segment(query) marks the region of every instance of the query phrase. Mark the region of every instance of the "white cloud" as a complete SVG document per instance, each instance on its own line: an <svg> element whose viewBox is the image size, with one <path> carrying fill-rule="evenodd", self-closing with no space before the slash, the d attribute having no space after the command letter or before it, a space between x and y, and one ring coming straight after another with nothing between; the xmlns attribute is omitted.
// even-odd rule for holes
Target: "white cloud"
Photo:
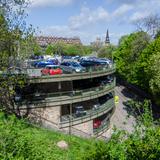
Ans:
<svg viewBox="0 0 160 160"><path fill-rule="evenodd" d="M113 17L119 17L123 15L129 11L133 9L133 6L128 4L124 4L122 5L113 12Z"/></svg>
<svg viewBox="0 0 160 160"><path fill-rule="evenodd" d="M79 29L85 26L86 26L97 23L104 21L102 22L108 22L117 18L121 17L127 13L128 12L132 10L133 10L133 6L128 4L123 4L114 11L110 13L102 7L101 6L94 10L91 9L87 7L82 7L81 11L79 15L70 17L69 20L69 24L72 29Z"/></svg>
<svg viewBox="0 0 160 160"><path fill-rule="evenodd" d="M135 21L140 20L150 15L151 13L146 11L144 12L137 12L133 13L133 14L130 18L130 22L137 22Z"/></svg>
<svg viewBox="0 0 160 160"><path fill-rule="evenodd" d="M159 13L160 4L160 0L154 0L150 1L150 0L141 1L141 2L138 0L137 3L134 4L134 14L133 12L131 16L130 14L129 20L131 23L144 18L150 16L148 15L153 15Z"/></svg>
<svg viewBox="0 0 160 160"><path fill-rule="evenodd" d="M42 29L42 31L45 35L49 35L65 37L70 37L79 36L81 39L83 43L88 44L96 39L96 37L100 37L104 39L105 37L104 31L102 31L104 28L103 23L104 25L116 27L113 25L117 25L117 31L114 32L120 32L121 34L114 33L110 33L111 40L113 43L117 43L118 39L124 34L125 34L131 30L130 26L131 27L130 23L139 19L147 17L149 14L153 14L159 11L160 5L160 0L151 0L153 1L147 0L109 0L113 2L117 1L118 5L118 7L110 12L105 8L101 6L95 9L92 9L88 7L82 7L80 13L76 15L71 16L68 20L67 24L61 26L57 25L49 26ZM32 0L35 1L34 6L44 6L46 5L51 6L66 5L71 3L76 0L62 0L64 1L56 0ZM121 24L123 24L124 29L120 31L119 29ZM87 4L85 1L83 6L86 6ZM122 33L123 31L126 32L126 33ZM95 29L97 26L97 30ZM118 23L121 22L123 23Z"/></svg>
<svg viewBox="0 0 160 160"><path fill-rule="evenodd" d="M69 22L70 27L73 29L78 29L84 26L89 25L95 23L99 21L106 20L106 22L109 18L109 15L107 11L102 7L98 7L96 10L92 10L86 7L82 7L81 11L79 15L70 17Z"/></svg>
<svg viewBox="0 0 160 160"><path fill-rule="evenodd" d="M31 7L39 7L54 6L64 6L69 4L73 2L73 0L31 0Z"/></svg>
<svg viewBox="0 0 160 160"><path fill-rule="evenodd" d="M105 1L111 3L124 4L132 4L137 2L138 1L143 1L141 0L107 0Z"/></svg>

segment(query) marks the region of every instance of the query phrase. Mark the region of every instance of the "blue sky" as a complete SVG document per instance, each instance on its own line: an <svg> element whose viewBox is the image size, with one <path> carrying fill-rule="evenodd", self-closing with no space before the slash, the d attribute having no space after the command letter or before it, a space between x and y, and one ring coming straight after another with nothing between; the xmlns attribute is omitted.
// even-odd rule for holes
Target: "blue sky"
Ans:
<svg viewBox="0 0 160 160"><path fill-rule="evenodd" d="M110 39L112 43L116 44L121 36L132 32L136 30L134 22L138 20L146 17L152 14L160 14L160 0L31 0L32 2L29 7L28 12L27 23L32 24L35 28L38 27L40 32L39 35L45 35L67 37L72 37L79 36L83 44L88 44L93 41L98 37L104 41L107 28L109 29Z"/></svg>

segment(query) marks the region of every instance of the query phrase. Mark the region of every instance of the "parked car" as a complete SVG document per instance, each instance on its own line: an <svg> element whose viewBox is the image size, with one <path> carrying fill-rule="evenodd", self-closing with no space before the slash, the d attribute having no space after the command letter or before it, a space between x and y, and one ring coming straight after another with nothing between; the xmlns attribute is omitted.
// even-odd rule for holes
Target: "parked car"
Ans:
<svg viewBox="0 0 160 160"><path fill-rule="evenodd" d="M73 73L76 72L74 73L84 72L87 70L78 63L76 62L64 62L60 64L62 65L60 66L64 72L65 73Z"/></svg>
<svg viewBox="0 0 160 160"><path fill-rule="evenodd" d="M97 65L94 61L88 60L82 60L81 62L80 60L80 65L84 67L91 67Z"/></svg>
<svg viewBox="0 0 160 160"><path fill-rule="evenodd" d="M113 76L109 76L106 78L107 82L108 83L112 83L114 81L114 77Z"/></svg>
<svg viewBox="0 0 160 160"><path fill-rule="evenodd" d="M112 60L105 58L101 58L99 59L107 63L110 68L111 68L113 64Z"/></svg>
<svg viewBox="0 0 160 160"><path fill-rule="evenodd" d="M87 111L85 111L83 106L76 106L75 109L75 116L78 117L79 117L83 116L87 114Z"/></svg>
<svg viewBox="0 0 160 160"><path fill-rule="evenodd" d="M20 94L16 94L14 97L14 102L21 102L22 100L22 95Z"/></svg>
<svg viewBox="0 0 160 160"><path fill-rule="evenodd" d="M51 58L46 61L49 62L50 62L56 65L60 65L58 64L60 63L57 58Z"/></svg>
<svg viewBox="0 0 160 160"><path fill-rule="evenodd" d="M55 65L57 64L53 62L55 61L38 61L40 62L36 62L34 63L34 67L39 68L43 68L48 65Z"/></svg>
<svg viewBox="0 0 160 160"><path fill-rule="evenodd" d="M97 104L94 104L92 109L94 110L98 110L100 107L100 103L95 103Z"/></svg>
<svg viewBox="0 0 160 160"><path fill-rule="evenodd" d="M105 86L107 84L112 83L114 79L112 78L114 77L108 77L104 79L99 82L100 87L101 86Z"/></svg>
<svg viewBox="0 0 160 160"><path fill-rule="evenodd" d="M30 56L30 59L35 60L37 60L40 59L38 60L42 59L40 60L44 59L44 56L41 55L37 56L39 55L34 55L34 54Z"/></svg>
<svg viewBox="0 0 160 160"><path fill-rule="evenodd" d="M96 119L94 120L93 121L93 129L96 129L100 127L101 125L101 120Z"/></svg>
<svg viewBox="0 0 160 160"><path fill-rule="evenodd" d="M113 98L113 94L111 92L109 93L108 93L104 96L100 97L99 100L100 104L104 104L105 103L109 100Z"/></svg>
<svg viewBox="0 0 160 160"><path fill-rule="evenodd" d="M80 63L83 67L91 67L103 65L107 65L107 63L98 59L88 59L86 60L81 60Z"/></svg>
<svg viewBox="0 0 160 160"><path fill-rule="evenodd" d="M61 68L59 67L61 66L55 65L48 65L43 69L41 71L42 75L51 75L62 74L63 73Z"/></svg>
<svg viewBox="0 0 160 160"><path fill-rule="evenodd" d="M18 67L12 66L14 67L9 67L8 69L4 71L0 71L0 74L2 77L15 76L25 75L26 73L24 70Z"/></svg>
<svg viewBox="0 0 160 160"><path fill-rule="evenodd" d="M107 100L112 99L113 98L113 94L111 92L109 93L108 93L105 95Z"/></svg>
<svg viewBox="0 0 160 160"><path fill-rule="evenodd" d="M77 55L78 56L73 56L72 59L78 61L79 61L81 57Z"/></svg>

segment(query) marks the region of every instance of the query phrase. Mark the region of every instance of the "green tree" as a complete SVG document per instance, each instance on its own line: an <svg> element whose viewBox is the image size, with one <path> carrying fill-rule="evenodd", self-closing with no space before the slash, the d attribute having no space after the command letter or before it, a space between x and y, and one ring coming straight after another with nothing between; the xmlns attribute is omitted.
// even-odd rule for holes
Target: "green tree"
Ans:
<svg viewBox="0 0 160 160"><path fill-rule="evenodd" d="M59 43L51 44L47 46L46 50L46 54L49 54L54 55L52 54L67 55L74 56L78 55L82 56L84 55L91 54L92 50L93 49L89 46L85 46L77 44L67 44L60 42Z"/></svg>
<svg viewBox="0 0 160 160"><path fill-rule="evenodd" d="M137 71L138 71L137 67L143 64L139 63L138 62L143 50L149 45L150 41L150 37L144 32L135 32L137 33L133 33L128 36L122 37L122 39L120 39L120 41L119 45L117 49L114 53L114 59L116 63L117 69L117 73L118 71L119 75L126 79L128 82L141 86L147 86L141 82L140 84L139 79L144 79L142 78L143 74L143 69L140 73L140 69L138 73Z"/></svg>
<svg viewBox="0 0 160 160"><path fill-rule="evenodd" d="M144 75L145 75L142 80L148 82L148 90L153 94L155 98L159 105L160 93L160 66L159 68L160 62L160 37L159 37L150 44L143 52L140 58L141 67L138 68L138 70L144 70Z"/></svg>
<svg viewBox="0 0 160 160"><path fill-rule="evenodd" d="M89 55L92 54L93 50L92 46L88 45L84 45L83 47L85 55Z"/></svg>
<svg viewBox="0 0 160 160"><path fill-rule="evenodd" d="M105 58L107 58L112 59L112 55L116 48L114 45L110 45L108 46L104 46L98 50L98 57Z"/></svg>
<svg viewBox="0 0 160 160"><path fill-rule="evenodd" d="M56 50L55 45L48 45L46 49L46 54L48 55L52 55L56 52L55 48Z"/></svg>
<svg viewBox="0 0 160 160"><path fill-rule="evenodd" d="M78 55L84 55L85 54L84 49L82 45L74 44L69 44L65 45L65 48L64 53L67 55L75 56Z"/></svg>
<svg viewBox="0 0 160 160"><path fill-rule="evenodd" d="M25 16L24 9L28 3L28 1L26 0L10 0L6 1L0 1L1 10L0 15L0 49L0 53L1 57L0 62L0 83L1 81L0 90L0 106L3 111L10 113L14 113L17 117L21 117L19 108L14 102L14 97L16 93L16 90L17 86L22 87L23 87L24 83L26 83L26 75L22 74L18 76L15 74L15 68L18 67L23 67L24 61L29 55L33 50L31 46L32 43L34 39L33 38L33 31L32 26L26 27L24 20Z"/></svg>

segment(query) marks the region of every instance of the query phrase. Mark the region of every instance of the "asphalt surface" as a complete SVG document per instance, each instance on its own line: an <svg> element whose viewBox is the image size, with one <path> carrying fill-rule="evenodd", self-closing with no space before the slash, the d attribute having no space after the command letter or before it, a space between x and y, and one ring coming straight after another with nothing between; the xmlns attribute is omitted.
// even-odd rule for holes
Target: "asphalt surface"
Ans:
<svg viewBox="0 0 160 160"><path fill-rule="evenodd" d="M113 132L113 128L115 127L120 130L124 130L130 133L132 133L134 131L134 127L132 127L136 124L135 119L132 115L129 114L125 108L125 105L123 103L136 97L136 95L134 94L125 87L121 85L115 87L115 96L117 96L119 97L119 101L116 105L116 108L114 113L112 117L110 122L111 122L110 128L103 136L110 138L110 137Z"/></svg>

